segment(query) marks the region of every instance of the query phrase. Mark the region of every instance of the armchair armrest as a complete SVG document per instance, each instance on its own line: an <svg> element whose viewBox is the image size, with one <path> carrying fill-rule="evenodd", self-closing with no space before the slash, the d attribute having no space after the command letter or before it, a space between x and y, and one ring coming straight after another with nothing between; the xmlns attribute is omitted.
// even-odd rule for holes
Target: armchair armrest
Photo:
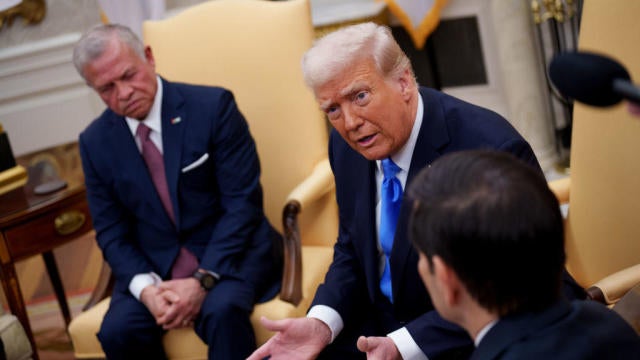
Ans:
<svg viewBox="0 0 640 360"><path fill-rule="evenodd" d="M302 273L301 240L298 222L298 214L308 205L319 199L330 191L335 187L333 176L328 159L325 159L316 165L311 174L291 192L287 199L283 212L284 246L284 268L280 295L280 299L297 306L302 299Z"/></svg>
<svg viewBox="0 0 640 360"><path fill-rule="evenodd" d="M617 272L602 279L586 290L590 298L607 305L613 304L616 302L632 288L636 285L640 283L640 263Z"/></svg>
<svg viewBox="0 0 640 360"><path fill-rule="evenodd" d="M569 177L559 179L548 182L549 187L555 195L558 200L560 204L565 204L569 203L570 187L571 182Z"/></svg>
<svg viewBox="0 0 640 360"><path fill-rule="evenodd" d="M110 268L107 262L103 260L101 270L98 278L97 283L89 299L85 305L84 305L82 310L85 311L91 308L98 303L104 299L110 296L113 290L115 280L113 276Z"/></svg>

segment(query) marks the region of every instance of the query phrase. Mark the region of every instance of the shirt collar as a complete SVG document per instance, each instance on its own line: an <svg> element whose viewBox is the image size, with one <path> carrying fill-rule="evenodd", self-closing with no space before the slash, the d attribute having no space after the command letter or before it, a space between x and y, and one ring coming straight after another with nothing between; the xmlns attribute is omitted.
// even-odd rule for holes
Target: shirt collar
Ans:
<svg viewBox="0 0 640 360"><path fill-rule="evenodd" d="M495 326L498 321L497 319L490 322L481 329L478 333L474 340L475 347L478 347L480 343L485 336L491 329L491 328Z"/></svg>
<svg viewBox="0 0 640 360"><path fill-rule="evenodd" d="M157 89L153 104L151 108L149 113L145 119L141 121L130 117L124 117L133 135L135 136L137 128L140 122L144 123L147 126L153 131L161 134L162 130L161 121L161 108L163 91L162 82L159 76L157 76Z"/></svg>

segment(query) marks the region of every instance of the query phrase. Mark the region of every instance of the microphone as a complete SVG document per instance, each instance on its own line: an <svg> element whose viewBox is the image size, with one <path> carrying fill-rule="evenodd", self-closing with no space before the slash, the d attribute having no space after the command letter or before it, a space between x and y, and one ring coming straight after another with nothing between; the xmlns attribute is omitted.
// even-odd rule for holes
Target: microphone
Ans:
<svg viewBox="0 0 640 360"><path fill-rule="evenodd" d="M611 58L598 54L586 52L565 52L554 57L550 63L549 72L550 79L559 92L566 96L586 104L598 107L605 107L614 105L625 99L640 105L640 89L632 83L628 71L619 63Z"/></svg>

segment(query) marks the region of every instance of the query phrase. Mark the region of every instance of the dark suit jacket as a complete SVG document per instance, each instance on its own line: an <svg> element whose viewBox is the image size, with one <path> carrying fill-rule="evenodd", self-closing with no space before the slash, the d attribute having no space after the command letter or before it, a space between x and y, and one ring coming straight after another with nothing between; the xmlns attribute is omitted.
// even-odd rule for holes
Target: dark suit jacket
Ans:
<svg viewBox="0 0 640 360"><path fill-rule="evenodd" d="M518 360L551 359L573 360L601 359L622 360L640 359L640 337L619 315L600 304L592 301L575 301L571 303L563 301L540 313L534 314L530 313L504 317L485 335L472 357L473 360L508 359Z"/></svg>
<svg viewBox="0 0 640 360"><path fill-rule="evenodd" d="M181 245L197 256L201 267L220 274L222 279L229 277L244 279L256 288L256 298L272 296L278 291L281 268L280 236L266 220L262 206L262 190L259 181L260 168L255 146L245 120L237 107L232 94L225 89L174 83L163 80L163 95L161 112L163 152L167 181L176 221L175 226L165 211L133 137L124 118L107 109L80 136L79 140L88 198L99 245L116 278L116 290L125 291L134 275L154 271L166 280ZM206 156L207 160L187 171L181 170Z"/></svg>
<svg viewBox="0 0 640 360"><path fill-rule="evenodd" d="M336 182L336 194L339 207L340 228L334 258L324 282L318 289L312 305L327 305L338 311L347 325L351 319L357 318L364 305L381 301L379 289L379 269L375 215L375 162L367 160L348 145L334 130L331 135L329 155ZM407 180L407 185L420 170L444 154L460 150L484 148L502 150L513 154L524 161L538 168L537 160L530 146L505 119L493 112L462 101L431 89L421 88L420 92L424 103L423 121L413 154ZM390 260L394 303L393 314L399 325L405 325L413 338L430 359L434 359L439 355L453 349L464 347L471 349L472 341L463 329L441 319L434 310L429 297L417 271L418 256L407 236L407 222L411 203L405 199L399 217L399 221Z"/></svg>

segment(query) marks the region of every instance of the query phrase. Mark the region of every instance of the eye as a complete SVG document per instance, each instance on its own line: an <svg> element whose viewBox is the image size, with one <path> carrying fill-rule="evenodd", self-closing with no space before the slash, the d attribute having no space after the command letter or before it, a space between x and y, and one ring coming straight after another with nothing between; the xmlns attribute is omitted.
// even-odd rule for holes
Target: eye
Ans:
<svg viewBox="0 0 640 360"><path fill-rule="evenodd" d="M333 106L330 106L325 109L325 113L329 119L330 120L334 120L338 118L340 114L340 110L339 106L335 105L331 105Z"/></svg>
<svg viewBox="0 0 640 360"><path fill-rule="evenodd" d="M357 93L356 93L354 97L354 102L358 105L363 106L361 105L365 105L369 102L370 98L370 93L367 91L361 91Z"/></svg>
<svg viewBox="0 0 640 360"><path fill-rule="evenodd" d="M113 88L113 84L110 84L103 86L97 89L98 93L103 94L108 94Z"/></svg>
<svg viewBox="0 0 640 360"><path fill-rule="evenodd" d="M135 72L129 71L128 71L124 73L122 77L122 80L127 80L133 77L134 73Z"/></svg>

